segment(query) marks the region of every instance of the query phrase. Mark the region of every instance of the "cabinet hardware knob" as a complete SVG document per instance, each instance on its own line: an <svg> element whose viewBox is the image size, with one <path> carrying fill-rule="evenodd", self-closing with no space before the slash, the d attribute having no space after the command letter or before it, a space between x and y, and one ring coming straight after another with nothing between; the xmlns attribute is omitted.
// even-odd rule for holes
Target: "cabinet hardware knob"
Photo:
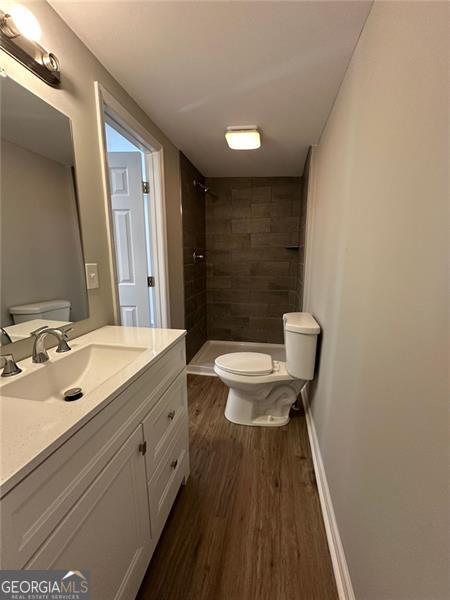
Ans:
<svg viewBox="0 0 450 600"><path fill-rule="evenodd" d="M147 443L145 440L143 443L139 444L138 448L140 453L143 455L145 455L147 450Z"/></svg>
<svg viewBox="0 0 450 600"><path fill-rule="evenodd" d="M168 418L169 420L173 420L175 416L175 411L173 410L168 413Z"/></svg>
<svg viewBox="0 0 450 600"><path fill-rule="evenodd" d="M172 469L176 469L176 468L178 464L178 460L176 459L172 461L170 466L171 466Z"/></svg>

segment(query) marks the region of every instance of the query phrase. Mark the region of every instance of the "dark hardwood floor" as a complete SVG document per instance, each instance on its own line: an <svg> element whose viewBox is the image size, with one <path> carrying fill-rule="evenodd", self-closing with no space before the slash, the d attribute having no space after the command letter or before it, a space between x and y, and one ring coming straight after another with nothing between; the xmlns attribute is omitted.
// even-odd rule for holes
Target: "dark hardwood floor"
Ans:
<svg viewBox="0 0 450 600"><path fill-rule="evenodd" d="M304 415L298 413L285 428L242 427L228 422L223 413L228 389L215 377L188 376L190 427L191 476L186 486L181 489L137 596L138 600L335 600L337 596L316 487Z"/></svg>

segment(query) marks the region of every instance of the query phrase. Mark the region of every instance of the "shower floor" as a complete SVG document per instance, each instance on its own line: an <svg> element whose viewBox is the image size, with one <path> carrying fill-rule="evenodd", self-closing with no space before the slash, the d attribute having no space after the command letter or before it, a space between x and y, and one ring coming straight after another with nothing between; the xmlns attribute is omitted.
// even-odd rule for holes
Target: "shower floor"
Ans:
<svg viewBox="0 0 450 600"><path fill-rule="evenodd" d="M208 340L200 349L187 366L187 372L191 374L215 376L214 369L214 362L217 357L223 354L235 352L256 352L265 353L271 355L274 360L281 361L285 361L285 349L283 344L277 344L244 342L222 341Z"/></svg>

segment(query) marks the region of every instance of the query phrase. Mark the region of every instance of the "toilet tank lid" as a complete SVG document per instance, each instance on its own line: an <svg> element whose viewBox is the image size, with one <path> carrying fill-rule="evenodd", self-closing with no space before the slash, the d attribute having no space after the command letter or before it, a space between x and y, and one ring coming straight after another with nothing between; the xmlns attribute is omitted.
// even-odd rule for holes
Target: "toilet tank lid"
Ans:
<svg viewBox="0 0 450 600"><path fill-rule="evenodd" d="M37 314L54 310L66 308L70 308L71 304L69 300L56 299L58 300L53 300L33 303L21 305L17 305L9 308L10 314Z"/></svg>
<svg viewBox="0 0 450 600"><path fill-rule="evenodd" d="M312 335L317 335L320 331L320 326L311 314L306 312L295 312L291 313L287 313L283 315L284 328L288 331L293 332Z"/></svg>

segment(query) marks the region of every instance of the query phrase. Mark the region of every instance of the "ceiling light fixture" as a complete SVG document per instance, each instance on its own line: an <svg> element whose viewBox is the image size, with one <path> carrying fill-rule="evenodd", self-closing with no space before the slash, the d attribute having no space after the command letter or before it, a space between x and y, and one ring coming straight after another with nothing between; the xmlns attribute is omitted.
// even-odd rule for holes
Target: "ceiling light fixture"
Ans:
<svg viewBox="0 0 450 600"><path fill-rule="evenodd" d="M39 42L42 35L41 27L37 18L28 8L20 4L14 4L7 13L0 11L0 47L27 68L50 85L57 87L60 83L60 70L58 58L41 46Z"/></svg>
<svg viewBox="0 0 450 600"><path fill-rule="evenodd" d="M256 126L236 127L227 127L225 135L226 140L230 148L236 150L251 150L259 148L261 145L261 138L259 130Z"/></svg>

